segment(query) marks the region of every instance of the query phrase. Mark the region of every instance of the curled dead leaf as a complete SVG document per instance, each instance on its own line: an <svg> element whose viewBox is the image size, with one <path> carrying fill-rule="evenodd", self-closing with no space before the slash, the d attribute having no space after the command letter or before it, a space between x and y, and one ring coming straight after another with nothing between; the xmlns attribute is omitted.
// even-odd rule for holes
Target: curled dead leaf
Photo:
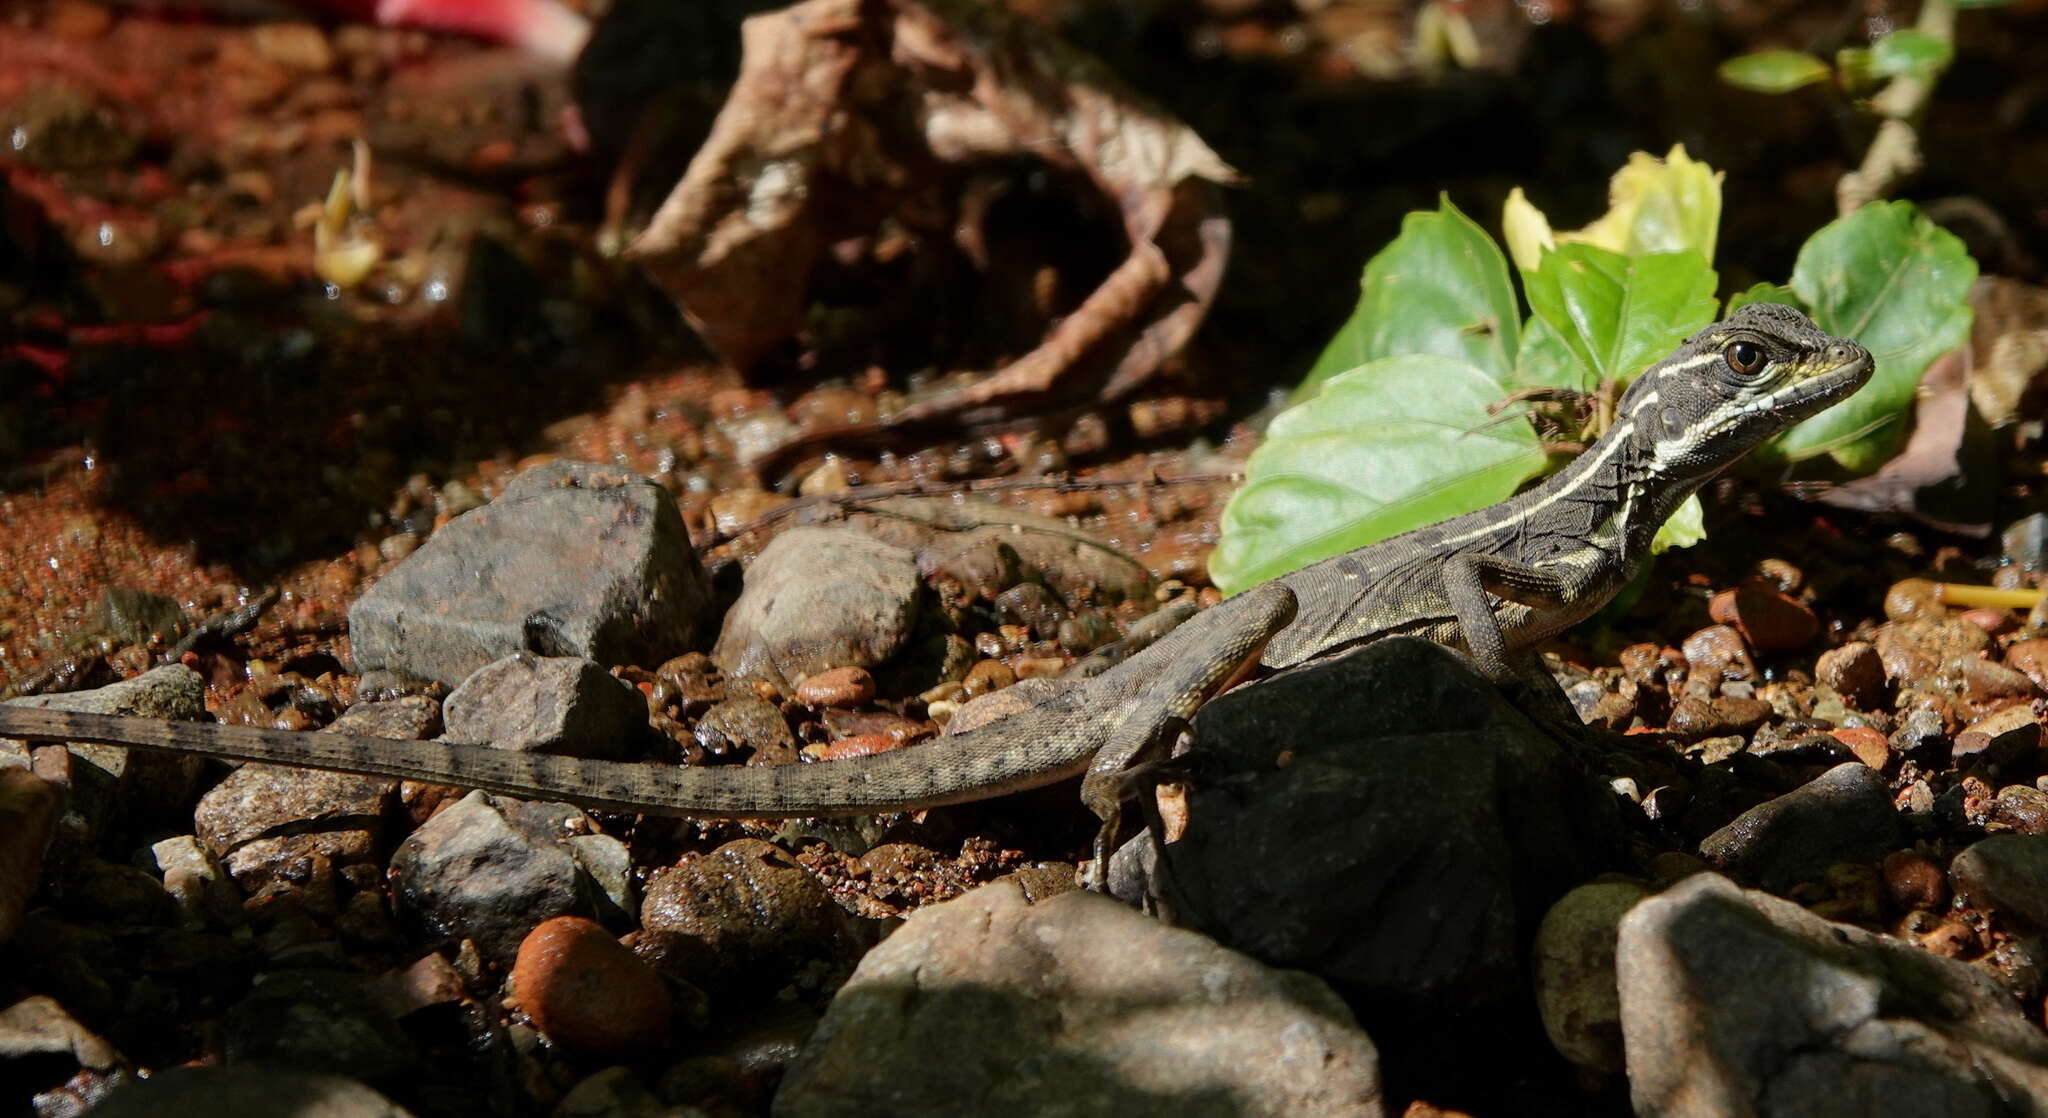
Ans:
<svg viewBox="0 0 2048 1118"><path fill-rule="evenodd" d="M722 357L745 370L803 327L811 273L834 242L873 231L884 217L930 206L934 187L959 180L949 204L967 257L978 259L974 214L988 199L963 170L1029 158L1081 176L1116 206L1129 245L1126 259L1031 351L973 384L929 396L874 424L831 435L856 435L981 410L1040 403L1050 394L1116 399L1137 387L1188 340L1212 303L1228 257L1230 231L1217 188L1238 176L1186 126L1123 85L1103 64L1001 6L962 0L809 0L745 21L741 72L705 143L649 225L628 249Z"/></svg>

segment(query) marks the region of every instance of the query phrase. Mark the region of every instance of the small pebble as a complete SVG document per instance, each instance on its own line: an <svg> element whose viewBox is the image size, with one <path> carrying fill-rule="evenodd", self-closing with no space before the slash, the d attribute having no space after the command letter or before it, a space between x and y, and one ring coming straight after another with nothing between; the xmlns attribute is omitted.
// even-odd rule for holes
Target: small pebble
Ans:
<svg viewBox="0 0 2048 1118"><path fill-rule="evenodd" d="M1755 677L1755 669L1740 632L1729 625L1714 625L1697 631L1686 638L1682 646L1683 655L1690 664L1695 677L1703 679L1711 685L1727 679L1747 679Z"/></svg>
<svg viewBox="0 0 2048 1118"><path fill-rule="evenodd" d="M1816 677L1819 682L1829 687L1861 709L1878 709L1884 706L1886 678L1883 662L1872 644L1861 641L1854 641L1822 653L1816 664Z"/></svg>
<svg viewBox="0 0 2048 1118"><path fill-rule="evenodd" d="M1888 590L1884 602L1884 611L1888 619L1895 621L1907 621L1921 619L1937 619L1945 616L1947 611L1940 601L1939 587L1933 581L1922 579L1907 579L1896 583Z"/></svg>
<svg viewBox="0 0 2048 1118"><path fill-rule="evenodd" d="M1833 730L1830 735L1850 749L1857 759L1874 770L1883 771L1890 758L1890 748L1886 735L1868 727L1852 727Z"/></svg>
<svg viewBox="0 0 2048 1118"><path fill-rule="evenodd" d="M654 1051L667 1044L673 1005L661 979L599 924L581 917L559 916L541 923L520 943L511 978L512 988L523 1010L540 1031L559 1043L586 1052L609 1056Z"/></svg>
<svg viewBox="0 0 2048 1118"><path fill-rule="evenodd" d="M802 752L817 759L827 761L864 756L890 751L901 746L905 739L897 735L887 734L860 734L841 738L827 744L806 747Z"/></svg>
<svg viewBox="0 0 2048 1118"><path fill-rule="evenodd" d="M1811 642L1819 634L1819 621L1809 608L1760 580L1753 580L1741 587L1720 592L1710 601L1709 614L1717 622L1738 627L1753 648L1766 652L1795 650Z"/></svg>
<svg viewBox="0 0 2048 1118"><path fill-rule="evenodd" d="M964 693L970 698L976 697L1006 688L1014 684L1017 679L1016 673L1006 665L997 660L981 660L972 667L963 683Z"/></svg>
<svg viewBox="0 0 2048 1118"><path fill-rule="evenodd" d="M862 667L840 667L817 673L803 680L797 687L797 698L808 705L846 708L857 707L872 700L877 692L874 677Z"/></svg>
<svg viewBox="0 0 2048 1118"><path fill-rule="evenodd" d="M1960 614L1961 619L1978 626L1993 636L1999 636L2012 631L2017 627L2017 623L2010 610L1991 608L1978 608L1965 611Z"/></svg>
<svg viewBox="0 0 2048 1118"><path fill-rule="evenodd" d="M1066 662L1058 657L1026 657L1018 659L1015 671L1016 677L1022 679L1039 679L1056 677L1065 670Z"/></svg>

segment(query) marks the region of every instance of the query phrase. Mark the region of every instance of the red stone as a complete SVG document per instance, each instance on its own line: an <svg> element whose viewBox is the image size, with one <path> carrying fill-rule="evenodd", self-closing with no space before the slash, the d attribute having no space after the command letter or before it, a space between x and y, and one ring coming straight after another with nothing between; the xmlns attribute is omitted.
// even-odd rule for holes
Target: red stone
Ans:
<svg viewBox="0 0 2048 1118"><path fill-rule="evenodd" d="M513 994L536 1028L559 1044L593 1054L622 1055L658 1050L667 1044L672 1013L671 1000L662 979L600 925L581 917L559 916L539 924L520 945L511 978Z"/></svg>

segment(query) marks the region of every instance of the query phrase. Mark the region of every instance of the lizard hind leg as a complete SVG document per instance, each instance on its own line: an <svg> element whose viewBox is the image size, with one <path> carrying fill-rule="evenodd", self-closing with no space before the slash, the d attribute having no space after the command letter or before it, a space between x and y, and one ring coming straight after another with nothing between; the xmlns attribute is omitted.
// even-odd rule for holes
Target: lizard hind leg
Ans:
<svg viewBox="0 0 2048 1118"><path fill-rule="evenodd" d="M1297 604L1293 591L1280 582L1263 584L1201 619L1200 641L1184 655L1173 658L1127 703L1106 715L1119 719L1082 780L1081 799L1102 822L1093 845L1093 861L1086 875L1090 890L1107 893L1108 861L1121 824L1123 800L1146 785L1152 762L1165 753L1204 702L1254 667L1268 642L1294 618Z"/></svg>

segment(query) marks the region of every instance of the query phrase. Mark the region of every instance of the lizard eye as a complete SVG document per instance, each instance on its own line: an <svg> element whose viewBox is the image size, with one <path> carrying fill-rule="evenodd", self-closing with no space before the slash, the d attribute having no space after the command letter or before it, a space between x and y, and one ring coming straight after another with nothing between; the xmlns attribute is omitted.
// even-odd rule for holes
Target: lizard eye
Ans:
<svg viewBox="0 0 2048 1118"><path fill-rule="evenodd" d="M1761 371L1766 363L1766 356L1762 348L1753 342L1745 341L1736 341L1727 346L1724 352L1724 359L1732 370L1741 375L1749 376Z"/></svg>

